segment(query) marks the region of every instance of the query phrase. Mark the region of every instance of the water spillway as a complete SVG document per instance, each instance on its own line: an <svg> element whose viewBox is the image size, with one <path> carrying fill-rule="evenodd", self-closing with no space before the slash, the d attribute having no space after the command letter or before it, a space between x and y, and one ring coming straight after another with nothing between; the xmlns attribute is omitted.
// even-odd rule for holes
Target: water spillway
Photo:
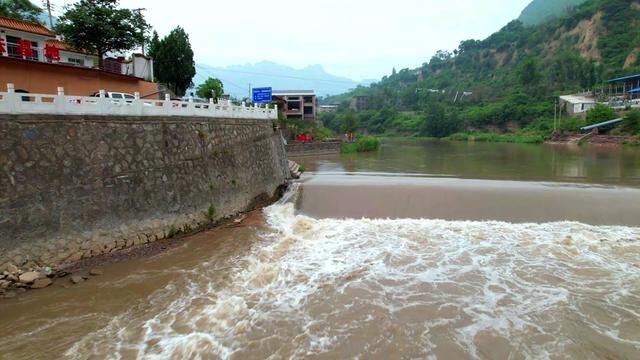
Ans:
<svg viewBox="0 0 640 360"><path fill-rule="evenodd" d="M403 218L483 221L492 220L519 223L531 223L573 221L596 225L615 225L640 226L640 189L625 187L547 182L482 180L381 173L369 174L323 173L311 176L303 185L297 205L301 213L320 218Z"/></svg>

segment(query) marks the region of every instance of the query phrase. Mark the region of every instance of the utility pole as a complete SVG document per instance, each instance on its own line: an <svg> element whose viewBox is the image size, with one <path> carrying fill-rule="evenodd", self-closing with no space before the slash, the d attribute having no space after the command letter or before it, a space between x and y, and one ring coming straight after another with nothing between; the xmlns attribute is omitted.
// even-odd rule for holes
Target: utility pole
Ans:
<svg viewBox="0 0 640 360"><path fill-rule="evenodd" d="M51 29L53 29L52 10L52 5L50 0L45 0L44 5L46 6L48 13L50 28Z"/></svg>
<svg viewBox="0 0 640 360"><path fill-rule="evenodd" d="M249 83L249 95L248 100L249 98L248 102L251 103L253 102L252 95L252 85L253 84Z"/></svg>
<svg viewBox="0 0 640 360"><path fill-rule="evenodd" d="M557 116L558 104L558 100L556 97L554 100L554 135L557 131Z"/></svg>

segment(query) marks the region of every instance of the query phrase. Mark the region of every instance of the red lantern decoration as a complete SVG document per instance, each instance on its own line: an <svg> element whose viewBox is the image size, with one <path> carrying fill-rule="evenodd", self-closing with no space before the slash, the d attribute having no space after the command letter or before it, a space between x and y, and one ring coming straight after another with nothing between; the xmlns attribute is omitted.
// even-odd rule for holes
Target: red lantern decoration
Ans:
<svg viewBox="0 0 640 360"><path fill-rule="evenodd" d="M55 61L60 61L60 52L58 48L52 45L46 43L45 48L45 57L50 60Z"/></svg>
<svg viewBox="0 0 640 360"><path fill-rule="evenodd" d="M25 57L29 58L33 58L34 56L34 51L32 47L32 42L28 40L21 39L19 42L18 47L18 53Z"/></svg>

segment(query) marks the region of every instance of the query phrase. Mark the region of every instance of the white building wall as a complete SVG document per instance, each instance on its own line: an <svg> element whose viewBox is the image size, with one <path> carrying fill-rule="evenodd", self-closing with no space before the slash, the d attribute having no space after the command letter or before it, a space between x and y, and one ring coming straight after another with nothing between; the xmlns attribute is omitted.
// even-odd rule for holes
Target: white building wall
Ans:
<svg viewBox="0 0 640 360"><path fill-rule="evenodd" d="M95 65L96 67L97 57L78 53L62 50L60 50L60 63L68 63L77 64L77 62L69 59L81 60L79 65L84 67L93 68Z"/></svg>
<svg viewBox="0 0 640 360"><path fill-rule="evenodd" d="M133 61L135 72L134 76L149 80L150 80L153 66L151 61L145 57L141 56L134 56Z"/></svg>

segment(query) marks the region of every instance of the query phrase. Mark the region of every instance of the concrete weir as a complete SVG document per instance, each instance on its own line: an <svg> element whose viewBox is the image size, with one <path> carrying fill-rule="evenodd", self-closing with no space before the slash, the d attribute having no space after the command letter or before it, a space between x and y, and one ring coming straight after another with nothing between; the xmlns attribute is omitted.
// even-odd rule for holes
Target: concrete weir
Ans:
<svg viewBox="0 0 640 360"><path fill-rule="evenodd" d="M246 210L259 198L271 198L289 176L285 148L280 134L274 131L271 121L254 119L212 119L201 117L161 117L21 115L0 114L0 273L9 266L28 268L60 265L169 237L180 231L188 231L211 223L220 218Z"/></svg>
<svg viewBox="0 0 640 360"><path fill-rule="evenodd" d="M309 177L302 187L297 206L301 213L317 218L345 218L436 219L458 221L501 221L513 223L542 223L572 221L593 225L609 225L640 226L640 189L597 185L543 182L478 180L408 175L374 174L323 174Z"/></svg>

